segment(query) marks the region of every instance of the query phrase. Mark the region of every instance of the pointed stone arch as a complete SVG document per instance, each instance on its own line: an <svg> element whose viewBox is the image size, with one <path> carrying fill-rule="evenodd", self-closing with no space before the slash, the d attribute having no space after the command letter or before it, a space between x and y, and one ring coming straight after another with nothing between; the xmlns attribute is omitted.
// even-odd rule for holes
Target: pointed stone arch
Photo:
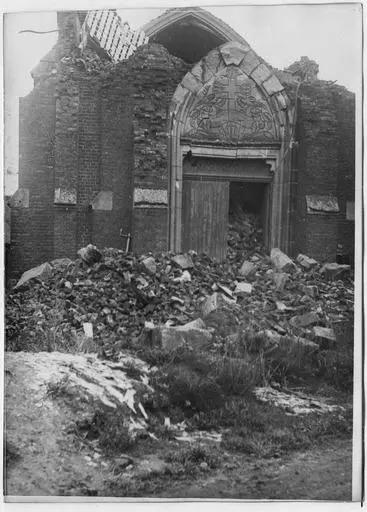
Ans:
<svg viewBox="0 0 367 512"><path fill-rule="evenodd" d="M271 209L269 231L269 246L289 250L290 177L291 173L290 144L293 115L291 105L282 85L269 66L265 64L247 44L231 41L210 52L188 72L176 89L171 102L169 117L169 164L170 186L170 250L181 251L183 157L190 152L193 156L238 159L262 159L269 165L272 176L271 185Z"/></svg>
<svg viewBox="0 0 367 512"><path fill-rule="evenodd" d="M145 25L142 29L149 38L150 42L161 44L166 47L171 54L181 58L186 62L194 64L213 49L218 47L226 42L235 41L245 46L249 45L240 35L224 22L213 15L209 12L199 7L190 7L188 8L178 8L170 9L161 15Z"/></svg>
<svg viewBox="0 0 367 512"><path fill-rule="evenodd" d="M188 8L175 8L167 10L162 15L155 18L143 26L142 29L146 35L152 40L160 33L168 27L177 23L185 21L186 22L197 23L201 25L203 29L215 34L223 39L223 42L235 41L247 45L246 41L240 35L224 22L206 10L199 7L190 7Z"/></svg>

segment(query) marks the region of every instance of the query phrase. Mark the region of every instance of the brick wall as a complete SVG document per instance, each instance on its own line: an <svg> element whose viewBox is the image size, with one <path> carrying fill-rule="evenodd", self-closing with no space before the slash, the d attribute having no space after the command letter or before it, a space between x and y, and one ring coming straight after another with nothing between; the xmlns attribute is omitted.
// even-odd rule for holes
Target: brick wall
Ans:
<svg viewBox="0 0 367 512"><path fill-rule="evenodd" d="M163 252L167 251L168 243L168 208L134 208L134 215L133 236L134 234L133 245L134 251L139 254L146 253L150 251L159 251Z"/></svg>
<svg viewBox="0 0 367 512"><path fill-rule="evenodd" d="M299 90L297 138L298 142L297 182L293 189L295 195L294 246L294 253L303 252L321 261L335 261L339 242L350 248L353 237L353 223L345 221L345 195L353 197L354 163L354 122L353 95L339 86L329 86L326 82L317 81L311 84L302 84ZM306 207L306 195L332 195L338 198L340 212L309 214Z"/></svg>
<svg viewBox="0 0 367 512"><path fill-rule="evenodd" d="M53 214L52 207L54 184L54 148L55 126L55 81L51 79L36 87L27 97L20 100L19 135L20 144L19 153L19 188L29 189L29 205L17 207L13 205L11 211L11 248L9 254L9 277L19 274L19 269L26 269L51 258L53 254Z"/></svg>
<svg viewBox="0 0 367 512"><path fill-rule="evenodd" d="M96 244L120 248L125 247L125 239L120 237L120 230L125 234L131 232L131 222L133 197L132 184L133 157L132 108L128 78L128 69L126 63L121 63L105 78L101 92L101 181L100 186L101 190L113 191L112 212L93 211L93 239Z"/></svg>
<svg viewBox="0 0 367 512"><path fill-rule="evenodd" d="M347 220L346 215L346 207L347 201L355 202L355 171L354 173L355 160L355 95L341 88L337 88L334 93L334 99L337 109L338 131L338 173L337 192L341 211L341 215L338 224L338 243L340 246L340 252L347 255L354 259L354 244L355 240L354 231L354 221Z"/></svg>

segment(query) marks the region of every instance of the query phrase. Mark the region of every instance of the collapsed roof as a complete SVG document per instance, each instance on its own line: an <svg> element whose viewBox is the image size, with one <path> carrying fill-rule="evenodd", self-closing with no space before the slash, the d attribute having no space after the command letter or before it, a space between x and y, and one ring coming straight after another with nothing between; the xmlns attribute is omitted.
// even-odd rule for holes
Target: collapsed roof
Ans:
<svg viewBox="0 0 367 512"><path fill-rule="evenodd" d="M141 30L132 30L128 23L122 21L116 10L89 11L83 19L80 37L81 41L80 46L82 50L87 45L89 36L116 62L127 59L140 45L145 44L149 41L162 44L171 54L181 58L188 63L196 63L211 50L226 42L235 41L247 45L246 41L230 27L222 21L203 9L198 7L176 8L170 9L143 26Z"/></svg>

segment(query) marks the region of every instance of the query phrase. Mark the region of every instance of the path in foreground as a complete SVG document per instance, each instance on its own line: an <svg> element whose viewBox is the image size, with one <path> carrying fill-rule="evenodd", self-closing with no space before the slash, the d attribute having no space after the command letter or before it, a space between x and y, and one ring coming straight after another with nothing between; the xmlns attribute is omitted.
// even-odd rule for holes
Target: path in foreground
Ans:
<svg viewBox="0 0 367 512"><path fill-rule="evenodd" d="M157 497L191 498L250 499L315 500L333 500L350 501L352 492L352 441L336 439L332 446L330 444L305 452L295 452L290 456L276 460L257 459L256 461L243 457L237 457L237 467L226 473L219 471L215 474L189 485L184 482L173 484L169 491L159 493Z"/></svg>

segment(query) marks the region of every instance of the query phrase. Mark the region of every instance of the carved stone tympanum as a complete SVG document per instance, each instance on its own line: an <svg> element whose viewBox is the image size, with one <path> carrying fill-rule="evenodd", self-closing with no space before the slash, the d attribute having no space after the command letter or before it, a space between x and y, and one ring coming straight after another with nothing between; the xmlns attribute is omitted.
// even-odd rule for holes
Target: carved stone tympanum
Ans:
<svg viewBox="0 0 367 512"><path fill-rule="evenodd" d="M212 140L219 140L223 143L239 143L263 141L273 141L277 139L273 117L268 103L253 80L245 75L238 67L231 65L224 69L200 90L190 109L185 125L183 136L191 139Z"/></svg>

